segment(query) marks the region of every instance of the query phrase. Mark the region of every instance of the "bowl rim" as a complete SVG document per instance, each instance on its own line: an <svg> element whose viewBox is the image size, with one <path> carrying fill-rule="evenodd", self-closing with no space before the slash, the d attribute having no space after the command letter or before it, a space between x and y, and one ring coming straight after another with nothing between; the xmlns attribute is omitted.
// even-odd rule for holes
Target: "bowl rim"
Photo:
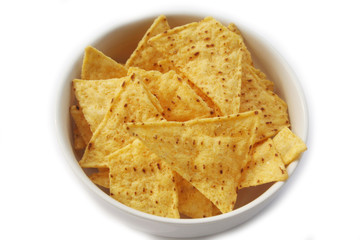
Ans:
<svg viewBox="0 0 360 240"><path fill-rule="evenodd" d="M65 84L69 84L68 80L71 76L75 65L82 59L83 51L79 51L65 67L65 73L61 75L59 81L57 89L61 89L56 95L55 120L56 136L62 152L65 156L66 160L74 172L88 188L94 192L106 202L111 205L128 214L138 217L157 222L185 225L190 224L205 224L231 218L246 212L263 203L267 199L274 195L285 185L288 180L284 182L276 182L259 196L252 201L228 213L222 214L215 216L205 218L187 219L176 219L157 216L140 211L127 206L115 200L105 193L91 181L79 165L73 152L65 142L65 133L60 125L61 121L61 116L63 115L62 108L64 101L62 97L69 89ZM306 144L308 136L308 124L309 120L308 113L308 107L305 99L305 95L298 78L293 70L285 59L273 46L270 41L266 39L259 34L245 27L234 19L237 26L244 32L256 38L281 62L281 66L286 70L291 77L291 80L296 89L304 115L304 132L300 133L302 139ZM168 11L158 14L154 13L135 18L115 24L101 32L91 43L95 45L103 39L107 35L112 33L118 29L125 26L141 22L146 20L153 19L162 14L170 18L178 17L203 18L207 16L211 16L223 23L229 23L234 22L229 19L213 13L209 14L203 11L185 11L186 13L177 10L175 11ZM300 155L299 159L290 164L288 168L289 179L297 167L301 157Z"/></svg>

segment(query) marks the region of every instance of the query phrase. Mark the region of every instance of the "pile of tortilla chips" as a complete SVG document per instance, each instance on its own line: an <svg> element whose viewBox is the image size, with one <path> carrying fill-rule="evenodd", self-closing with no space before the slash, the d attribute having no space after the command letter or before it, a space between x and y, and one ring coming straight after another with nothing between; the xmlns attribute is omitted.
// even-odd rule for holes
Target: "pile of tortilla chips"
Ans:
<svg viewBox="0 0 360 240"><path fill-rule="evenodd" d="M108 189L110 196L129 207L151 214L173 218L187 217L194 218L209 217L233 211L239 189L277 181L285 181L288 176L286 166L299 157L306 148L304 142L291 131L286 103L273 92L274 84L253 64L251 56L238 29L233 23L227 27L209 16L203 20L171 29L165 16L159 16L149 28L133 53L125 64L118 63L91 46L85 48L81 79L73 79L73 89L77 103L69 109L73 119L74 148L83 154L79 163L84 168L97 169L89 177L95 184Z"/></svg>

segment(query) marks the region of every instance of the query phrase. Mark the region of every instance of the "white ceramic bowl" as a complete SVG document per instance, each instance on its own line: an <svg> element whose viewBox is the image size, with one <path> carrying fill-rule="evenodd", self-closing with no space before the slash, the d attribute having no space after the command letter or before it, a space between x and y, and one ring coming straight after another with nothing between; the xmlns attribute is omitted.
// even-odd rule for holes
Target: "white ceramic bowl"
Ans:
<svg viewBox="0 0 360 240"><path fill-rule="evenodd" d="M59 142L67 160L77 175L82 180L84 184L105 201L114 206L119 215L135 228L153 234L171 237L195 237L208 235L224 231L242 223L256 214L272 200L285 183L279 182L240 190L241 201L239 197L235 210L229 213L202 219L172 219L155 216L141 212L126 206L113 199L102 190L92 183L78 163L78 157L73 149L71 125L69 107L75 101L71 89L71 81L75 78L80 78L83 51L82 50L64 76L57 102L56 123L58 134ZM240 29L247 45L252 54L255 65L264 71L275 84L275 92L287 102L288 106L292 130L305 141L307 137L308 121L307 107L302 89L295 75L285 60L269 44L266 40L235 22ZM130 23L120 24L90 44L102 51L107 55L120 62L124 63L134 49L141 38L156 16L152 16ZM166 15L171 27L184 24L202 19L205 15ZM288 172L290 177L297 166L298 160L288 166ZM215 17L225 25L229 24L231 20Z"/></svg>

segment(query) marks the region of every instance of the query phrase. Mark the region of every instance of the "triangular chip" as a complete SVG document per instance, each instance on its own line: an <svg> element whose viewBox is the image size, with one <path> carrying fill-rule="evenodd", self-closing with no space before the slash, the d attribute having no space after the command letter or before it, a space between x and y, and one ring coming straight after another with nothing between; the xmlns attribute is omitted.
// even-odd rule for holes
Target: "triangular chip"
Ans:
<svg viewBox="0 0 360 240"><path fill-rule="evenodd" d="M119 78L123 77L127 75L127 71L125 67L112 59L93 47L89 46L85 50L85 54L84 56L81 75L81 79L92 80L97 80L115 78Z"/></svg>
<svg viewBox="0 0 360 240"><path fill-rule="evenodd" d="M254 67L245 66L245 68L249 71L255 76L256 76L260 85L262 85L265 90L274 91L274 82L270 81L267 77L266 74L261 71L261 70Z"/></svg>
<svg viewBox="0 0 360 240"><path fill-rule="evenodd" d="M249 151L251 150L255 135L256 128L258 120L258 113L254 111L225 117L192 120L184 123L176 122L159 122L140 124L127 124L130 133L139 138L151 151L155 153L170 165L173 169L194 186L204 195L210 200L224 213L232 211L237 197L237 189L241 174L239 170L247 164Z"/></svg>
<svg viewBox="0 0 360 240"><path fill-rule="evenodd" d="M74 105L70 107L70 112L75 124L77 127L79 134L81 135L83 139L85 144L87 144L90 140L92 136L92 132L88 123L85 118L83 113L79 107L75 105Z"/></svg>
<svg viewBox="0 0 360 240"><path fill-rule="evenodd" d="M147 71L137 68L129 68L129 75L133 73L143 79L144 84L148 87L149 91L155 95L164 110L164 117L169 121L185 121L197 118L202 118L211 117L212 109L207 106L207 105L182 78L173 71L170 71L164 74L157 71Z"/></svg>
<svg viewBox="0 0 360 240"><path fill-rule="evenodd" d="M209 217L214 216L214 208L216 208L212 202L207 198L189 182L176 173L175 177L178 190L179 204L179 212L189 217L194 218L198 218Z"/></svg>
<svg viewBox="0 0 360 240"><path fill-rule="evenodd" d="M287 104L278 96L273 92L265 89L259 82L257 76L250 71L246 76L246 79L242 81L241 97L241 101L240 112L244 112L254 110L261 110L259 123L256 142L266 139L275 135L279 131L283 128L290 126L289 119L287 111Z"/></svg>
<svg viewBox="0 0 360 240"><path fill-rule="evenodd" d="M279 153L276 150L272 139L265 140L266 141L254 146L254 150L252 158L248 163L246 167L241 170L243 172L241 178L239 189L242 188L278 181L285 181L288 177L287 171Z"/></svg>
<svg viewBox="0 0 360 240"><path fill-rule="evenodd" d="M264 87L268 90L274 91L273 90L274 83L272 81L268 80L266 76L263 72L258 69L254 68L253 61L250 53L246 46L243 38L240 31L236 26L236 25L232 23L228 25L228 29L233 32L237 34L240 38L242 45L243 52L242 65L243 74L242 77L246 77L244 73L244 71L250 71L249 67L252 67L252 69L257 76L258 76L260 84L264 85Z"/></svg>
<svg viewBox="0 0 360 240"><path fill-rule="evenodd" d="M241 63L242 55L241 44L239 36L229 30L211 17L208 17L200 22L196 22L171 29L152 38L148 42L170 60L178 70L192 82L218 106L223 115L227 115L234 114L239 112L241 81Z"/></svg>
<svg viewBox="0 0 360 240"><path fill-rule="evenodd" d="M96 184L105 188L109 188L110 186L109 173L109 169L107 168L102 168L98 169L98 172L91 174L89 177L93 183L94 182Z"/></svg>
<svg viewBox="0 0 360 240"><path fill-rule="evenodd" d="M293 133L290 129L286 127L281 130L273 139L275 146L275 147L280 153L285 164L286 165L290 164L290 163L299 158L300 154L306 150L307 150L307 147L303 140Z"/></svg>
<svg viewBox="0 0 360 240"><path fill-rule="evenodd" d="M239 37L241 44L241 48L243 51L243 56L242 58L243 64L253 65L253 60L252 62L251 54L247 48L244 42L244 40L239 29L237 28L235 24L231 23L230 23L227 28L231 31L237 34Z"/></svg>
<svg viewBox="0 0 360 240"><path fill-rule="evenodd" d="M103 120L94 133L90 141L80 162L81 167L98 168L108 167L108 163L105 157L132 142L135 138L129 135L124 127L124 123L129 122L135 122L158 121L162 119L161 113L162 109L156 98L149 92L144 84L133 73L131 76L124 78L119 90L112 100L112 104L110 107Z"/></svg>
<svg viewBox="0 0 360 240"><path fill-rule="evenodd" d="M162 15L155 19L153 23L147 31L135 50L127 61L125 66L128 68L131 67L138 67L147 70L156 70L164 73L170 70L170 64L169 60L165 59L160 52L151 46L147 43L149 39L158 34L170 29L166 17Z"/></svg>
<svg viewBox="0 0 360 240"><path fill-rule="evenodd" d="M77 129L76 123L73 128L73 142L75 150L80 150L85 148L87 144L84 141L80 133L78 127Z"/></svg>
<svg viewBox="0 0 360 240"><path fill-rule="evenodd" d="M99 81L95 80L87 80L73 79L73 87L75 95L84 114L85 118L89 124L92 132L94 132L103 119L109 108L111 104L111 100L114 96L117 91L124 80L123 78L119 79L115 78L116 79L111 79Z"/></svg>
<svg viewBox="0 0 360 240"><path fill-rule="evenodd" d="M148 149L140 140L135 140L134 142L110 155L108 157L110 172L110 196L124 204L135 209L151 214L164 217L179 218L177 190L173 171L156 155L148 150Z"/></svg>

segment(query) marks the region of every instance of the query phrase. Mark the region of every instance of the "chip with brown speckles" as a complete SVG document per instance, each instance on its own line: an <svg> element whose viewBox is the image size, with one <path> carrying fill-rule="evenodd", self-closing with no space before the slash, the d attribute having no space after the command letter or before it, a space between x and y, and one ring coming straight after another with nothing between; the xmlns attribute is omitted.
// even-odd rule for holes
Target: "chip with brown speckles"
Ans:
<svg viewBox="0 0 360 240"><path fill-rule="evenodd" d="M223 213L232 211L237 197L237 188L241 175L240 169L244 167L247 163L250 150L255 138L255 131L258 121L258 115L253 112L247 112L226 117L192 120L184 123L174 122L159 122L140 124L126 124L129 129L129 133L137 137L153 152L169 164L172 168L201 192L205 196ZM156 134L157 138L153 138ZM221 140L221 144L217 143Z"/></svg>
<svg viewBox="0 0 360 240"><path fill-rule="evenodd" d="M178 201L178 192L176 184L172 180L174 177L174 173L168 165L160 159L157 155L153 153L139 140L135 140L134 142L108 156L110 183L110 195L111 197L128 206L141 211L155 215L172 218L179 218Z"/></svg>
<svg viewBox="0 0 360 240"><path fill-rule="evenodd" d="M85 54L84 56L81 75L81 79L90 80L97 80L115 78L120 78L126 76L127 72L126 68L121 64L118 63L95 48L89 45L85 50Z"/></svg>

